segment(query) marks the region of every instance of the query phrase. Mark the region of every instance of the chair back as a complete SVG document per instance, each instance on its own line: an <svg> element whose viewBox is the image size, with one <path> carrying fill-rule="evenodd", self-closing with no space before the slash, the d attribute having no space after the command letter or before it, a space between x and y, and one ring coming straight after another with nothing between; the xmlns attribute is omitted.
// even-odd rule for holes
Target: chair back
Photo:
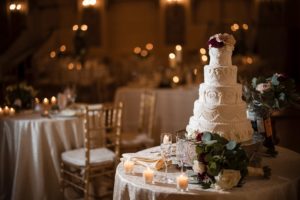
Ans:
<svg viewBox="0 0 300 200"><path fill-rule="evenodd" d="M90 161L90 150L95 148L105 147L115 152L116 160L118 160L120 152L120 141L121 127L121 123L123 104L124 103L120 102L116 104L109 103L93 105L89 106L88 104L85 109L84 128L84 139L86 158L86 165L89 165Z"/></svg>
<svg viewBox="0 0 300 200"><path fill-rule="evenodd" d="M139 119L139 125L138 129L139 133L147 133L147 134L151 139L152 133L154 118L155 103L156 99L155 92L153 91L149 91L145 90L141 95L140 100Z"/></svg>

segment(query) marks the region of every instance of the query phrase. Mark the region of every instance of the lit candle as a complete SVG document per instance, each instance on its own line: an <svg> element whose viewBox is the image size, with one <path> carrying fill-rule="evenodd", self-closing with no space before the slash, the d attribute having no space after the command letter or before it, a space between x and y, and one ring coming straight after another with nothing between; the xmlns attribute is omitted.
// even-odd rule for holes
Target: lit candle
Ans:
<svg viewBox="0 0 300 200"><path fill-rule="evenodd" d="M43 99L43 104L45 105L49 105L49 100L46 98Z"/></svg>
<svg viewBox="0 0 300 200"><path fill-rule="evenodd" d="M4 112L2 108L0 106L0 116L4 114Z"/></svg>
<svg viewBox="0 0 300 200"><path fill-rule="evenodd" d="M51 99L51 104L54 105L57 103L56 97L54 96L52 96Z"/></svg>
<svg viewBox="0 0 300 200"><path fill-rule="evenodd" d="M169 138L169 136L168 135L164 135L163 140L163 144L166 144L170 143Z"/></svg>
<svg viewBox="0 0 300 200"><path fill-rule="evenodd" d="M188 177L184 174L179 175L176 179L177 187L178 190L183 191L187 191L188 189Z"/></svg>
<svg viewBox="0 0 300 200"><path fill-rule="evenodd" d="M10 108L9 112L9 116L10 114L11 116L15 114L15 109L14 108Z"/></svg>
<svg viewBox="0 0 300 200"><path fill-rule="evenodd" d="M147 169L143 171L143 176L145 183L151 183L149 184L153 183L154 173L153 169L152 171L148 166Z"/></svg>
<svg viewBox="0 0 300 200"><path fill-rule="evenodd" d="M176 45L175 48L175 53L176 61L180 63L182 62L182 46L180 45Z"/></svg>
<svg viewBox="0 0 300 200"><path fill-rule="evenodd" d="M174 53L170 53L169 56L169 65L171 68L175 68L176 66L176 57Z"/></svg>
<svg viewBox="0 0 300 200"><path fill-rule="evenodd" d="M39 102L40 102L38 98L35 98L35 104L39 104Z"/></svg>
<svg viewBox="0 0 300 200"><path fill-rule="evenodd" d="M124 163L124 169L126 174L128 174L132 173L134 166L134 162L129 160L126 160Z"/></svg>
<svg viewBox="0 0 300 200"><path fill-rule="evenodd" d="M10 107L6 106L4 108L4 114L9 114L9 108Z"/></svg>

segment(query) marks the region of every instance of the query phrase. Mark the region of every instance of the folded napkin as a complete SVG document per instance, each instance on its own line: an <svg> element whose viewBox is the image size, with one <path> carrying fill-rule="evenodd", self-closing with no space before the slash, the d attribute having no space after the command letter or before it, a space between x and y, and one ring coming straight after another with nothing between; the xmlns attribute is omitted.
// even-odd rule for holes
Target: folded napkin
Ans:
<svg viewBox="0 0 300 200"><path fill-rule="evenodd" d="M132 153L123 153L122 156L121 161L123 161L129 159L136 163L134 164L145 166L143 167L148 167L153 168L157 170L159 170L165 167L164 161L163 160L161 156L149 155L145 155L145 156L140 154ZM173 162L169 161L168 160L168 165L169 165Z"/></svg>

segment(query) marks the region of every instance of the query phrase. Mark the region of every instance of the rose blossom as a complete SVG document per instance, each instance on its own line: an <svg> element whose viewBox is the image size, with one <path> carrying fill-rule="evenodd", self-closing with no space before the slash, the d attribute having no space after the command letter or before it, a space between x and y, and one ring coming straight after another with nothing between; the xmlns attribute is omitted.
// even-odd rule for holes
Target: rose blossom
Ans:
<svg viewBox="0 0 300 200"><path fill-rule="evenodd" d="M271 89L271 83L269 82L267 83L261 83L256 86L256 90L260 92L261 93L263 93Z"/></svg>
<svg viewBox="0 0 300 200"><path fill-rule="evenodd" d="M199 160L194 160L194 162L193 167L192 167L194 172L197 173L203 174L206 170L206 166L201 162L197 161Z"/></svg>
<svg viewBox="0 0 300 200"><path fill-rule="evenodd" d="M223 171L219 173L219 175L215 177L216 181L215 186L215 188L220 189L230 189L236 186L241 178L240 171L236 170L224 169Z"/></svg>
<svg viewBox="0 0 300 200"><path fill-rule="evenodd" d="M224 34L218 33L220 34L216 34L211 37L210 38L208 42L209 47L221 48L222 47L225 45L232 46L234 46L236 42L233 36L229 34L225 33Z"/></svg>

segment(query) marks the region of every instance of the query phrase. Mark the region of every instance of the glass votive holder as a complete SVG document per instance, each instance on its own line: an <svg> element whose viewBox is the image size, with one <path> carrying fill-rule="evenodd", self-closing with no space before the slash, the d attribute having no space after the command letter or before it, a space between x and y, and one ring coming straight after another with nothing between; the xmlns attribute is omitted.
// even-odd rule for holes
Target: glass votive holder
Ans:
<svg viewBox="0 0 300 200"><path fill-rule="evenodd" d="M152 170L148 167L146 167L148 168L143 171L143 178L145 183L150 184L154 184L154 171Z"/></svg>
<svg viewBox="0 0 300 200"><path fill-rule="evenodd" d="M132 174L133 172L134 166L134 162L130 160L125 160L123 166L124 166L124 170L126 174Z"/></svg>
<svg viewBox="0 0 300 200"><path fill-rule="evenodd" d="M188 176L185 174L184 173L180 174L180 175L176 177L176 181L177 189L180 191L185 192L183 191L188 191Z"/></svg>

